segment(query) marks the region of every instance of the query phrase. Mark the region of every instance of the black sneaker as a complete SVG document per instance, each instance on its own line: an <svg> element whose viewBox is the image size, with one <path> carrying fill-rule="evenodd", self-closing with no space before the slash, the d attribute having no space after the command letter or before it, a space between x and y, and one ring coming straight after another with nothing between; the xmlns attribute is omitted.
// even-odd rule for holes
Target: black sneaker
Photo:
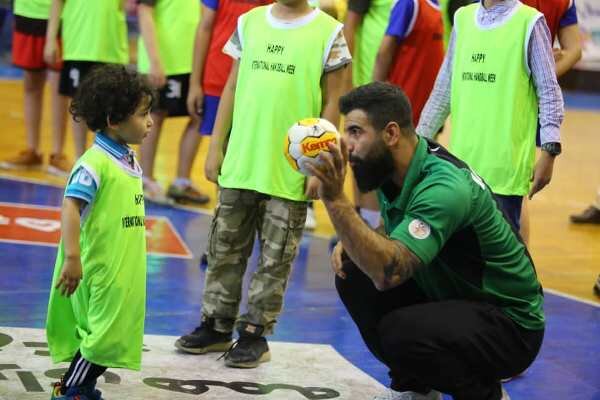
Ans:
<svg viewBox="0 0 600 400"><path fill-rule="evenodd" d="M194 354L203 354L209 352L220 352L227 351L232 345L232 333L222 333L214 330L214 320L208 319L202 322L202 324L189 334L181 337L175 342L175 347L184 352Z"/></svg>
<svg viewBox="0 0 600 400"><path fill-rule="evenodd" d="M224 357L226 366L236 368L255 368L261 363L270 361L271 358L269 349L266 338L261 336L245 335L241 335L239 338L221 358Z"/></svg>

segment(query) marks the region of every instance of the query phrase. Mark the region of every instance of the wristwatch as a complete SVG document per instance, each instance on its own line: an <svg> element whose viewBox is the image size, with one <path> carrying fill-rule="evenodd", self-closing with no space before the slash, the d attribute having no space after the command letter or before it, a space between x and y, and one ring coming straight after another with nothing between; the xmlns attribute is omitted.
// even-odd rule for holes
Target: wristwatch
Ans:
<svg viewBox="0 0 600 400"><path fill-rule="evenodd" d="M548 153L552 156L558 156L561 152L562 148L561 147L561 143L557 142L548 142L543 144L542 143L541 148L542 150L547 152Z"/></svg>

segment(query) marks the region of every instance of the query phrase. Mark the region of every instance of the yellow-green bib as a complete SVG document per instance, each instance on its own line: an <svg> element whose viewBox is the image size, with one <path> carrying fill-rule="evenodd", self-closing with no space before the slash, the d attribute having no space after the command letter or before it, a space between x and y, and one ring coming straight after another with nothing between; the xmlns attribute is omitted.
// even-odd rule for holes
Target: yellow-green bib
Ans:
<svg viewBox="0 0 600 400"><path fill-rule="evenodd" d="M497 26L480 27L475 19L480 3L458 9L455 20L456 44L452 70L451 103L452 133L449 146L452 153L469 164L471 168L483 177L494 193L505 195L524 195L528 192L534 163L536 130L538 117L538 102L533 80L528 66L527 53L529 38L534 24L541 15L537 10L519 3L505 22Z"/></svg>

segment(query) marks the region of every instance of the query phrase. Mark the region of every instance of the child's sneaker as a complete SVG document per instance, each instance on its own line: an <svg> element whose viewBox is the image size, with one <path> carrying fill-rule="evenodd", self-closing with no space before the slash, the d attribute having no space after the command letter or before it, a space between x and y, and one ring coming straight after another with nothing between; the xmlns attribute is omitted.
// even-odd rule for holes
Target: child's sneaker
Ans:
<svg viewBox="0 0 600 400"><path fill-rule="evenodd" d="M265 327L248 324L244 324L239 330L239 339L231 346L229 350L220 357L225 359L225 364L227 367L242 368L255 368L261 363L271 361L271 356L266 338L262 335Z"/></svg>
<svg viewBox="0 0 600 400"><path fill-rule="evenodd" d="M188 203L200 205L208 203L211 200L208 196L200 191L191 184L185 185L179 185L175 183L168 188L167 196L177 202L182 203Z"/></svg>
<svg viewBox="0 0 600 400"><path fill-rule="evenodd" d="M208 318L198 327L192 332L179 338L175 343L175 347L184 352L194 354L203 354L209 352L220 352L225 351L230 348L231 345L232 333L224 333L214 330L214 319Z"/></svg>
<svg viewBox="0 0 600 400"><path fill-rule="evenodd" d="M0 162L0 168L8 169L13 170L22 170L35 169L40 168L43 164L42 156L38 153L31 149L27 149L20 152L17 156L4 160Z"/></svg>
<svg viewBox="0 0 600 400"><path fill-rule="evenodd" d="M67 177L71 171L72 165L71 161L63 154L51 154L49 158L49 165L48 163L47 171L51 174L63 177Z"/></svg>
<svg viewBox="0 0 600 400"><path fill-rule="evenodd" d="M148 201L156 204L169 206L174 204L173 200L167 196L162 188L159 183L150 178L143 177L143 184L144 198Z"/></svg>
<svg viewBox="0 0 600 400"><path fill-rule="evenodd" d="M52 391L50 400L103 400L102 396L100 391L95 388L95 384L71 387L66 390L65 394L62 394L62 385L63 381L52 384Z"/></svg>

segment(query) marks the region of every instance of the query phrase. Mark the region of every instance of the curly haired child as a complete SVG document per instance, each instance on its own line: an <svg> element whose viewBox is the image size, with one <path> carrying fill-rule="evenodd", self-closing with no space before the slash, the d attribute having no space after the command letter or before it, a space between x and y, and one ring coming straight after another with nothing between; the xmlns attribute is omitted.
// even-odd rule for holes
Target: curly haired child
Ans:
<svg viewBox="0 0 600 400"><path fill-rule="evenodd" d="M144 221L145 217L142 184L142 171L129 144L139 144L148 133L152 125L150 109L155 97L153 90L144 77L122 66L106 65L93 70L82 83L70 107L70 111L76 121L84 121L96 134L94 145L77 160L66 186L62 209L62 233L56 260L49 302L46 329L49 348L54 362L72 361L61 382L55 383L51 399L70 400L101 400L101 393L95 387L97 378L109 367L140 370L145 310L146 250Z"/></svg>

